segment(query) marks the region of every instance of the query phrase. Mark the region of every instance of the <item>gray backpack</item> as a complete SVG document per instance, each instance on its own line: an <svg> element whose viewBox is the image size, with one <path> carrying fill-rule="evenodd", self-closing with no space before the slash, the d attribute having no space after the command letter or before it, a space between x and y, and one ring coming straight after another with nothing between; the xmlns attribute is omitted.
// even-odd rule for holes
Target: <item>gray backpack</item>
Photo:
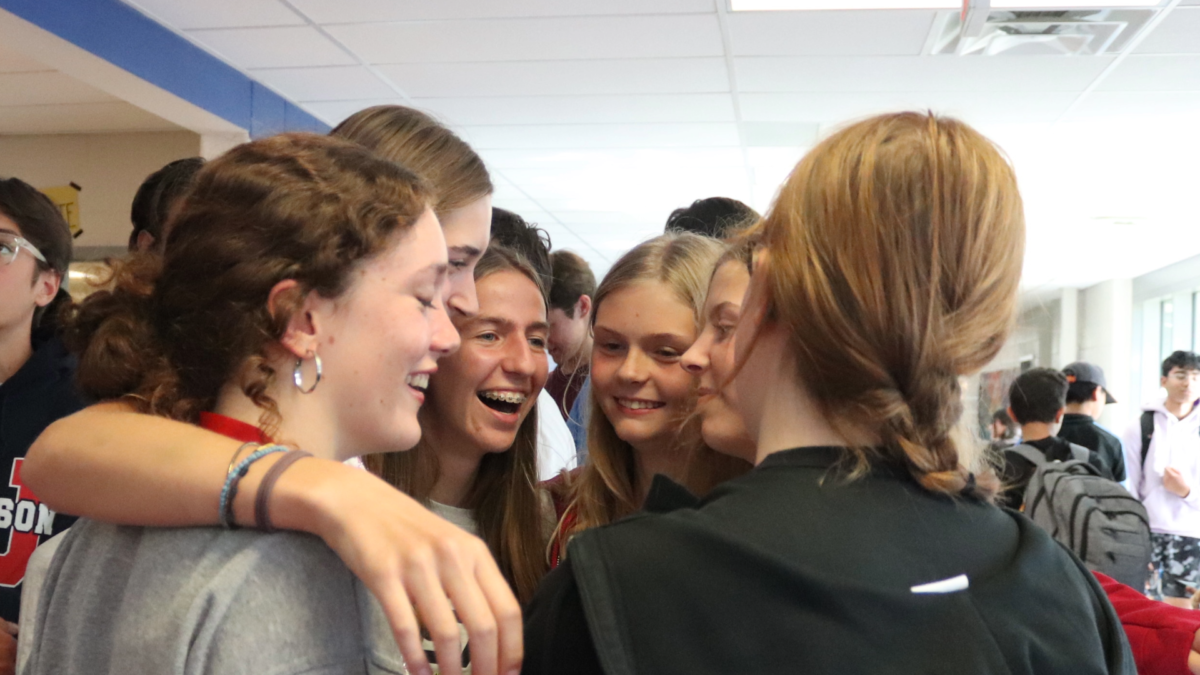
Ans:
<svg viewBox="0 0 1200 675"><path fill-rule="evenodd" d="M1078 556L1089 569L1103 573L1139 591L1145 587L1151 555L1148 517L1144 506L1118 483L1101 476L1098 470L1087 461L1088 449L1071 444L1073 460L1048 462L1043 452L1030 445L1022 444L1009 450L1038 466L1025 491L1024 514Z"/></svg>

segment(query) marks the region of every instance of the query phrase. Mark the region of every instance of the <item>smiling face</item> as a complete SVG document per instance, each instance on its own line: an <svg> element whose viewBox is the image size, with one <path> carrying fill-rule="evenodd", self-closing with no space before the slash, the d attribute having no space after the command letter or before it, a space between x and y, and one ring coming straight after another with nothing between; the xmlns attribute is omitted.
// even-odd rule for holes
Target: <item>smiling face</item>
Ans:
<svg viewBox="0 0 1200 675"><path fill-rule="evenodd" d="M695 319L693 309L680 300L668 285L654 281L644 281L632 284L611 293L597 307L591 372L593 396L621 439L640 451L671 443L689 409L694 378L679 365L681 356L696 338Z"/></svg>
<svg viewBox="0 0 1200 675"><path fill-rule="evenodd" d="M492 214L491 195L486 195L459 208L451 210L439 216L449 255L450 271L445 290L445 302L452 315L470 316L477 312L479 305L475 286L474 271L477 263L489 244Z"/></svg>
<svg viewBox="0 0 1200 675"><path fill-rule="evenodd" d="M332 406L337 448L349 455L409 449L421 438L417 414L424 400L423 384L436 368L436 360L457 348L459 339L441 301L447 269L446 246L436 217L428 209L394 246L360 265L352 274L351 287L336 300L316 299L309 312L320 329L318 352L323 362L324 377L314 393Z"/></svg>
<svg viewBox="0 0 1200 675"><path fill-rule="evenodd" d="M427 423L437 425L438 438L462 440L484 452L504 452L513 445L518 429L536 403L548 375L546 352L547 327L545 305L538 286L521 272L505 268L476 281L480 311L473 317L457 317L455 323L463 342L458 352L442 361L439 372L431 379Z"/></svg>
<svg viewBox="0 0 1200 675"><path fill-rule="evenodd" d="M699 377L699 393L698 409L702 419L702 432L705 443L714 450L750 461L754 460L756 446L747 431L737 407L737 394L732 378L736 366L734 332L740 317L741 305L750 281L749 271L740 260L729 260L721 265L714 274L709 289L704 310L705 324L697 340L684 355L682 361L684 368Z"/></svg>

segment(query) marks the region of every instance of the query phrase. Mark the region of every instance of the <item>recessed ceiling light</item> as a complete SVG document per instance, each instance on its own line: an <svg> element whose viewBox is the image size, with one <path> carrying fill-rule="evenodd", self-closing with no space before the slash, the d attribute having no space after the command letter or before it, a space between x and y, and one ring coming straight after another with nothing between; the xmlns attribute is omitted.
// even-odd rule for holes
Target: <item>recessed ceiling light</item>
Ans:
<svg viewBox="0 0 1200 675"><path fill-rule="evenodd" d="M962 9L962 0L729 0L731 11L844 10L917 9ZM1064 9L1130 7L1145 7L1161 5L1162 0L992 0L990 7L997 10L1018 9Z"/></svg>

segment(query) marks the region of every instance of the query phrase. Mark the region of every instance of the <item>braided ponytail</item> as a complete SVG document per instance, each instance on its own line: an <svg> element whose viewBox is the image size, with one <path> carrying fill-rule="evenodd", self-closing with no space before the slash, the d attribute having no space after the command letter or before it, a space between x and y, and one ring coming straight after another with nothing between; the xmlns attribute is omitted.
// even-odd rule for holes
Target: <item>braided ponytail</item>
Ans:
<svg viewBox="0 0 1200 675"><path fill-rule="evenodd" d="M967 125L930 114L904 113L877 117L855 124L826 139L800 162L756 235L773 253L765 270L770 316L788 330L800 378L836 428L866 427L881 441L876 449L851 449L851 477L860 475L878 460L902 464L922 487L933 492L989 497L999 485L993 473L955 438L962 407L959 377L979 370L996 355L1013 326L1024 243L1024 221L1014 173L997 148Z"/></svg>

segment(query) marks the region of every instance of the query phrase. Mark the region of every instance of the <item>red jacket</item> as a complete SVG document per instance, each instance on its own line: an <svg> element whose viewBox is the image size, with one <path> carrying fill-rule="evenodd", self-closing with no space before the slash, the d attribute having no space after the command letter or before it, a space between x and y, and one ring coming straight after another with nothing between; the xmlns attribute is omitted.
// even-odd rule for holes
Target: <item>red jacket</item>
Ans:
<svg viewBox="0 0 1200 675"><path fill-rule="evenodd" d="M1120 618L1133 652L1139 675L1192 675L1187 665L1196 632L1200 629L1200 611L1178 608L1148 598L1135 590L1099 573L1093 572Z"/></svg>

